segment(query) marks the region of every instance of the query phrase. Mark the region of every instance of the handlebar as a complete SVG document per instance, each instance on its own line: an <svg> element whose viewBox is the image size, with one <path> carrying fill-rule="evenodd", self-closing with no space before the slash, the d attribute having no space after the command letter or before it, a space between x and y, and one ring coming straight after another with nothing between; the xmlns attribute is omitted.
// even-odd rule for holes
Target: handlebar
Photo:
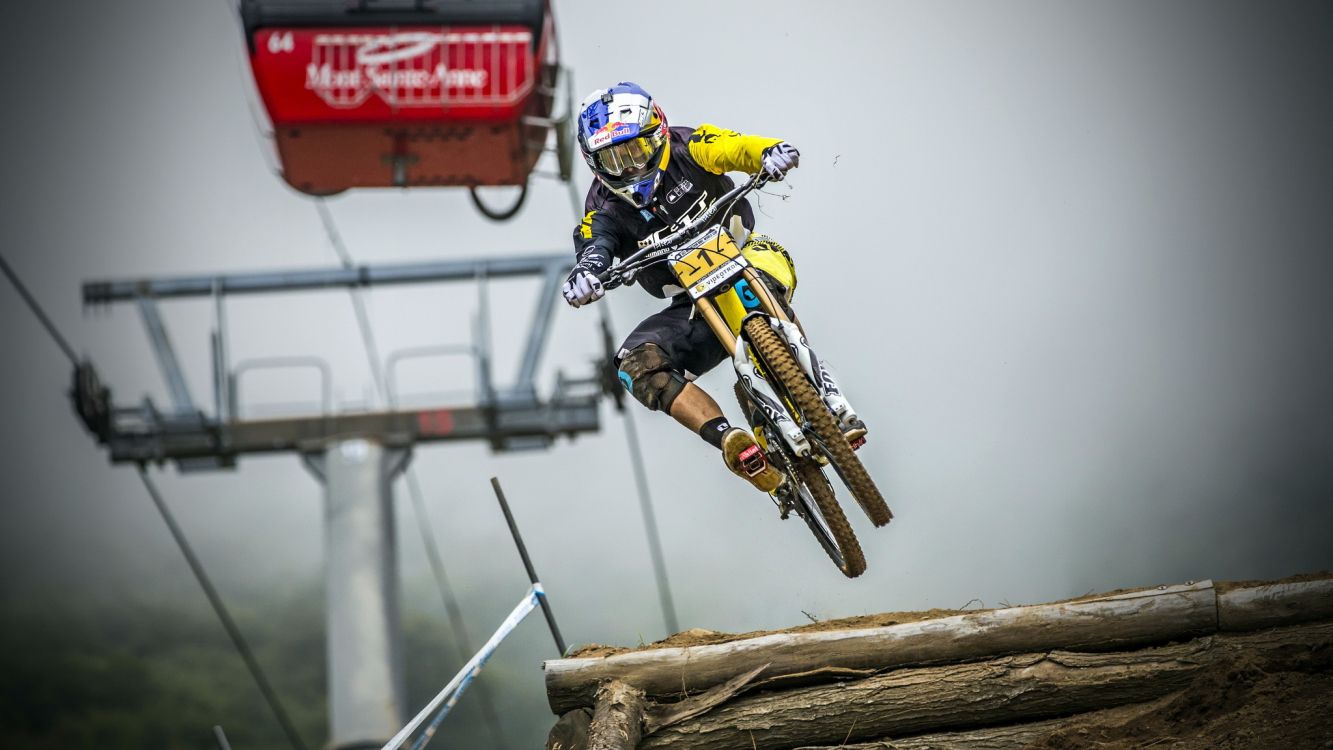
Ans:
<svg viewBox="0 0 1333 750"><path fill-rule="evenodd" d="M713 204L696 218L669 235L639 250L618 264L597 275L607 290L613 289L631 280L634 273L642 267L648 259L660 256L673 249L682 239L692 235L725 208L729 210L740 199L750 192L766 184L768 177L761 170L745 182L719 197Z"/></svg>

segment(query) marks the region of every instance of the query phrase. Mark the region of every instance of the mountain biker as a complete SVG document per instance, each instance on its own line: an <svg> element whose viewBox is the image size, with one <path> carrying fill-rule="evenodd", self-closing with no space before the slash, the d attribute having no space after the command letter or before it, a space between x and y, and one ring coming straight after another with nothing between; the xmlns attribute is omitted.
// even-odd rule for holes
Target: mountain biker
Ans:
<svg viewBox="0 0 1333 750"><path fill-rule="evenodd" d="M706 123L696 128L669 127L662 110L647 92L634 83L624 82L593 92L580 104L577 138L581 152L596 177L586 196L584 217L573 233L577 261L562 291L567 302L574 308L597 301L605 294L598 275L610 268L614 258L623 258L695 218L735 185L726 172L766 173L771 180L780 180L800 162L798 149L780 139L741 134ZM613 361L623 386L648 409L664 412L720 450L728 468L765 493L776 490L783 479L748 430L730 425L716 401L692 381L730 356L703 320L692 315L695 306L664 263L647 266L635 279L653 296L671 301L666 308L642 321L627 337ZM777 252L791 265L785 249L764 235L750 234L755 222L749 203L741 199L732 212L728 230L750 252ZM725 218L721 214L712 220L715 225Z"/></svg>

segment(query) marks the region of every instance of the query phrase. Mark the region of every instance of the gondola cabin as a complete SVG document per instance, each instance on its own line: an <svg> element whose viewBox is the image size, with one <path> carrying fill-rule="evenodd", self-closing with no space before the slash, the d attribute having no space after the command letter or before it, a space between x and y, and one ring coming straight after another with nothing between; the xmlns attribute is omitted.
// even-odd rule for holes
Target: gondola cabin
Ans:
<svg viewBox="0 0 1333 750"><path fill-rule="evenodd" d="M255 81L271 123L283 177L294 189L323 196L356 187L467 186L525 185L552 129L564 130L551 121L559 72L549 0L474 1L470 0L242 0L240 7ZM567 158L561 155L561 172L568 175Z"/></svg>

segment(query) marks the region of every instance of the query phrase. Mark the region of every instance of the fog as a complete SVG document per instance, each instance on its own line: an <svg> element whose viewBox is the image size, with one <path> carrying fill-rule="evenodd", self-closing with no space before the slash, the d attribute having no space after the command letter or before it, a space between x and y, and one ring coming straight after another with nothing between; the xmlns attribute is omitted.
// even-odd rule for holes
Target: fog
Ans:
<svg viewBox="0 0 1333 750"><path fill-rule="evenodd" d="M684 2L650 10L558 1L558 29L578 93L630 79L654 93L674 126L707 123L787 139L802 151L801 167L757 202L759 225L793 251L801 277L795 304L818 352L833 362L872 434L861 455L898 517L884 530L852 517L870 568L859 580L843 579L796 519L780 523L771 504L727 473L709 447L664 417L634 406L681 626L740 631L878 611L1045 601L1097 590L1199 579L1259 579L1333 567L1333 337L1331 333L1333 14L1320 3L766 3L754 5ZM132 3L7 3L4 8L3 250L58 326L97 366L121 403L170 401L134 309L83 310L78 285L89 280L337 265L312 201L286 187L266 160L252 112L243 43L223 1L138 0ZM474 641L491 632L527 585L486 480L501 477L567 639L628 645L664 637L621 416L604 405L602 431L542 452L495 455L482 445L422 445L412 460ZM74 417L67 399L69 365L9 286L0 289L0 334L7 357L0 407L6 426L0 584L7 600L30 596L156 597L207 607L131 468L111 465ZM264 592L320 587L323 491L294 456L243 458L237 471L159 477L163 491L227 600L241 604ZM353 191L327 203L358 264L571 250L574 216L563 184L538 180L517 220L498 226L477 216L460 190ZM317 354L333 365L335 402L347 409L375 402L374 387L347 293L321 292L234 299L228 305L233 360L282 354ZM470 340L478 290L468 284L371 290L366 297L380 351ZM588 373L600 352L596 310L558 307L538 382ZM211 403L207 303L164 302L161 307L196 400ZM489 288L498 372L513 372L535 302L536 283L510 282ZM434 615L441 610L401 482L397 510L406 608ZM535 618L496 657L498 668L531 673L531 692L512 698L525 712L545 709L538 662L555 651ZM308 376L255 375L244 395L251 414L314 409L317 383ZM443 391L458 399L476 384L463 364L420 363L403 369L402 390L418 403ZM630 287L604 299L621 335L660 304ZM730 374L720 367L700 382L730 409Z"/></svg>

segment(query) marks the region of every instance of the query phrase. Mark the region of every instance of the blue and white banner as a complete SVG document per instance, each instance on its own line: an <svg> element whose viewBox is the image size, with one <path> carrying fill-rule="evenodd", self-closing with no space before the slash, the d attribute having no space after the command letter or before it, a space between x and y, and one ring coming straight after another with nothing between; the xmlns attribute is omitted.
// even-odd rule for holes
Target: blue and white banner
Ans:
<svg viewBox="0 0 1333 750"><path fill-rule="evenodd" d="M514 609L486 643L432 700L381 749L396 750L401 747L435 710L440 709L426 729L412 746L412 750L421 750L433 736L443 719L456 704L459 697L469 685L500 644L540 603L545 593L540 583L534 583L525 597Z"/></svg>

